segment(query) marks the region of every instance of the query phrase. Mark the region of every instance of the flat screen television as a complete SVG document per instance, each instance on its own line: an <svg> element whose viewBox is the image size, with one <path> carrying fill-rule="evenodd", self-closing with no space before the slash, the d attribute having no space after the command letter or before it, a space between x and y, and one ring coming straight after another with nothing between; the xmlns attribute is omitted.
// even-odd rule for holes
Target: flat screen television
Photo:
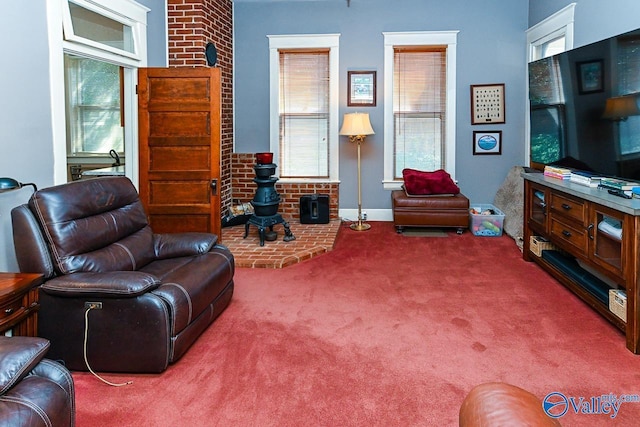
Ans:
<svg viewBox="0 0 640 427"><path fill-rule="evenodd" d="M595 172L601 175L640 181L640 29L633 31L529 63L530 138L531 166L542 170L546 164L557 164Z"/></svg>

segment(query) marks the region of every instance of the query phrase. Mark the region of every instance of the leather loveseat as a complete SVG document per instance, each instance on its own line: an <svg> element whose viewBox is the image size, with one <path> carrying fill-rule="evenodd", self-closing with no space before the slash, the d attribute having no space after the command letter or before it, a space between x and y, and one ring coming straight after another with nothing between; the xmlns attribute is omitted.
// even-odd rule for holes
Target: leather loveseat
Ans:
<svg viewBox="0 0 640 427"><path fill-rule="evenodd" d="M73 380L68 370L60 364L51 360L43 358L49 348L49 342L45 339L33 337L10 337L0 336L0 426L22 427L51 426L59 427L75 425L75 396Z"/></svg>
<svg viewBox="0 0 640 427"><path fill-rule="evenodd" d="M127 177L106 177L78 181L39 190L33 194L28 203L12 209L14 244L20 271L44 273L45 281L39 291L40 303L38 335L51 341L50 358L62 360L69 369L114 372L158 373L179 359L230 302L234 287L234 257L227 248L217 243L217 236L209 233L156 234L152 232L136 189Z"/></svg>

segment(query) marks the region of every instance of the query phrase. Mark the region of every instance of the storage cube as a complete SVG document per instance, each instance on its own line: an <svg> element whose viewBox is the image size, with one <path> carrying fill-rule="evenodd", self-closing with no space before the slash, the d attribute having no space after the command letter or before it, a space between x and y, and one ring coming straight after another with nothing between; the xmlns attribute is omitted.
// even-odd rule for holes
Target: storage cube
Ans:
<svg viewBox="0 0 640 427"><path fill-rule="evenodd" d="M615 289L609 289L609 307L610 311L626 323L627 317L627 298L626 294L623 290Z"/></svg>
<svg viewBox="0 0 640 427"><path fill-rule="evenodd" d="M545 238L540 236L530 236L530 248L531 252L537 256L541 258L543 250L554 250L555 246Z"/></svg>
<svg viewBox="0 0 640 427"><path fill-rule="evenodd" d="M475 236L497 237L502 235L503 225L505 214L494 206L490 204L472 204L470 208L470 229Z"/></svg>

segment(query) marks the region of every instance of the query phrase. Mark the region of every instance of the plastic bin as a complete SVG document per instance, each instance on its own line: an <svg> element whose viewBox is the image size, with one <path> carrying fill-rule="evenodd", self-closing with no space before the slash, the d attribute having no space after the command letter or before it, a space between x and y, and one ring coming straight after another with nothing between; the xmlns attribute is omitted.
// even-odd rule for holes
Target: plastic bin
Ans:
<svg viewBox="0 0 640 427"><path fill-rule="evenodd" d="M494 237L502 236L504 217L505 217L504 213L494 206L490 204L472 204L470 207L470 229L475 236ZM493 214L486 214L486 212L493 212Z"/></svg>

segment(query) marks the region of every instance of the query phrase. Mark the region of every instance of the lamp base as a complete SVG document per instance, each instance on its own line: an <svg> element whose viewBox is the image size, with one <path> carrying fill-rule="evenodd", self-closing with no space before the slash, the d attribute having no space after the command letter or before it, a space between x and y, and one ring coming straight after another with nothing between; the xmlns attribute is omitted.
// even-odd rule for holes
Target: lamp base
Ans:
<svg viewBox="0 0 640 427"><path fill-rule="evenodd" d="M370 229L371 227L371 225L360 221L359 222L353 223L350 226L351 229L355 231L365 231Z"/></svg>

